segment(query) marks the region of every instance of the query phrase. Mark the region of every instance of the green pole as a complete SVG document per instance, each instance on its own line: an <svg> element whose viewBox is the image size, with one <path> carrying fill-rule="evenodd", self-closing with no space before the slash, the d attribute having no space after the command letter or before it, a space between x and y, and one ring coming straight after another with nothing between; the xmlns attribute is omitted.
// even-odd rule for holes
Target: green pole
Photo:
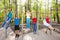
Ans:
<svg viewBox="0 0 60 40"><path fill-rule="evenodd" d="M6 17L6 9L5 0L4 1L4 21Z"/></svg>
<svg viewBox="0 0 60 40"><path fill-rule="evenodd" d="M12 8L12 0L9 0L9 8L13 9Z"/></svg>
<svg viewBox="0 0 60 40"><path fill-rule="evenodd" d="M37 24L36 22L37 26L37 32L38 30L38 0L36 0L36 12Z"/></svg>
<svg viewBox="0 0 60 40"><path fill-rule="evenodd" d="M5 0L4 1L4 21L6 21L6 9ZM5 26L5 38L7 38L7 34L6 25Z"/></svg>
<svg viewBox="0 0 60 40"><path fill-rule="evenodd" d="M18 11L17 8L18 4L17 6L17 0L15 0L15 9L16 7L15 11L15 15L19 16L18 15Z"/></svg>

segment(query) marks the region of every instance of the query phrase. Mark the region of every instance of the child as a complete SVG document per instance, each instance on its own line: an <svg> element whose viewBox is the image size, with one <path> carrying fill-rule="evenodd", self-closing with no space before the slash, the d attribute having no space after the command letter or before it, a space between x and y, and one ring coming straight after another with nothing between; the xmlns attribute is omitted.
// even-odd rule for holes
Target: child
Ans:
<svg viewBox="0 0 60 40"><path fill-rule="evenodd" d="M6 23L7 23L6 29L7 29L12 18L12 13L10 8L9 11L9 12L6 19L4 21L2 25L3 28Z"/></svg>
<svg viewBox="0 0 60 40"><path fill-rule="evenodd" d="M48 17L46 16L45 18L44 16L43 23L47 28L45 31L47 34L48 29L53 31L57 31L58 33L58 30L57 30L50 25L50 21Z"/></svg>
<svg viewBox="0 0 60 40"><path fill-rule="evenodd" d="M30 12L28 10L26 13L26 28L30 29Z"/></svg>
<svg viewBox="0 0 60 40"><path fill-rule="evenodd" d="M17 16L15 14L14 23L15 27L15 31L16 37L19 37L19 20Z"/></svg>
<svg viewBox="0 0 60 40"><path fill-rule="evenodd" d="M35 35L37 27L36 25L37 21L36 16L35 15L32 19L33 27L33 31Z"/></svg>

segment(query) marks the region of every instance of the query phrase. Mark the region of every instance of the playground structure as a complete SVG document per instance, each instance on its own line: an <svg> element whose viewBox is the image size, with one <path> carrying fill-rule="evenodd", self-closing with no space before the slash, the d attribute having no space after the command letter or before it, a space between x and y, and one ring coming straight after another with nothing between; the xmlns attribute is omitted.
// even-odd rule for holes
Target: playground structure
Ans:
<svg viewBox="0 0 60 40"><path fill-rule="evenodd" d="M13 18L14 18L14 16L15 14L18 15L18 17L21 19L20 21L21 21L20 23L22 24L22 18L25 18L23 19L23 23L26 24L26 12L28 10L30 11L31 16L30 16L32 18L32 14L34 10L38 20L37 22L39 22L39 23L42 22L42 19L44 19L42 18L44 15L49 16L49 18L51 18L52 19L52 22L56 22L59 23L60 19L59 19L60 18L60 15L59 12L60 12L59 10L60 10L60 8L58 7L60 5L58 4L59 0L56 1L51 1L57 4L56 5L58 5L58 6L56 6L54 4L55 8L53 8L53 5L51 7L49 3L50 3L50 0L47 1L47 0L43 2L42 0L42 3L44 3L45 2L45 4L44 4L45 6L43 6L44 7L44 9L42 9L42 6L39 5L39 2L41 2L41 1L38 0L37 1L35 0L35 2L32 1L29 1L27 0L27 1L24 0L24 1L21 0L21 1L18 2L18 1L15 2L15 0L12 1L11 0L9 1L9 0L7 1L8 2L8 8L7 8L6 0L5 0L5 3L4 3L5 5L4 5L4 8L6 8L6 14L8 9L9 10L10 7L12 9ZM4 12L3 15L6 15ZM41 5L44 5L40 3ZM31 5L33 4L34 6ZM3 1L1 3L3 3ZM18 3L16 4L16 2ZM36 4L34 5L34 3ZM34 8L34 6L36 7ZM47 11L47 9L49 10ZM38 2L38 1L40 1ZM48 7L46 8L46 7ZM43 11L43 10L45 10ZM54 12L56 12L54 13ZM22 14L24 14L22 15ZM50 17L50 16L52 16ZM4 20L2 19L2 20ZM11 2L10 1L11 1ZM10 2L10 3L9 3ZM36 2L36 3L35 3ZM47 4L48 3L48 4ZM50 7L49 6L50 6ZM42 11L41 10L42 10ZM57 14L57 15L56 15ZM12 20L13 20L13 19Z"/></svg>
<svg viewBox="0 0 60 40"><path fill-rule="evenodd" d="M30 3L29 0L28 0L28 6L26 7L26 9L24 9L24 5L22 6L22 12L21 13L22 14L22 17L20 17L22 22L21 22L22 26L21 27L22 27L22 34L23 34L23 26L24 26L24 24L26 25L26 22L24 23L24 16L26 15L24 13L25 13L25 11L29 10L31 14L33 12L30 10L30 8L29 8L30 6L29 5L30 5ZM38 0L36 0L36 10L35 10L35 14L37 19L37 30L39 30L39 27L38 26L39 26L39 24L40 24L38 20L40 19L37 17L40 16L42 21L42 17L43 17L43 15L48 15L48 14L44 14L47 13L46 8L45 8L45 12L44 13L41 13L41 15L39 15L39 13L38 10L39 8L38 8L39 6L38 6ZM14 1L14 4L15 4L15 11L14 11L15 15L17 15L19 17L19 14L18 13L20 12L18 11L18 6L17 6L18 4L17 4L17 0ZM49 17L51 21L51 25L54 24L52 23L52 15L53 13L52 13L52 10L55 10L55 9L47 7L49 8ZM60 10L60 9L58 9L58 7L56 7L56 14L55 15L56 16L57 13L57 18L58 19L57 22L59 23L60 20L59 18L60 18L60 14L58 18L58 10ZM5 17L4 20L5 20L6 17L6 5L5 5L5 0L4 0L4 17ZM9 0L9 9L11 8L12 9L12 6L11 5L12 5L11 0ZM7 37L7 30L5 30L5 33ZM23 35L22 35L23 38ZM57 5L57 3L56 4ZM32 16L32 15L31 15ZM26 18L26 17L25 17ZM55 18L56 18L56 17ZM56 20L56 19L55 19Z"/></svg>

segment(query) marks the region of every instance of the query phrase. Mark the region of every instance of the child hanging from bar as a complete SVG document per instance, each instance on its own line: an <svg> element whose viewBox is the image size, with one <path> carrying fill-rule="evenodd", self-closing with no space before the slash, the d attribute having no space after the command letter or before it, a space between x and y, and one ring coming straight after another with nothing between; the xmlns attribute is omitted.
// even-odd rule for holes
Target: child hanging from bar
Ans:
<svg viewBox="0 0 60 40"><path fill-rule="evenodd" d="M50 21L48 17L49 16L44 16L43 19L43 23L47 28L44 30L46 34L48 30L53 31L60 32L59 29L56 29L51 26L53 25L50 25Z"/></svg>
<svg viewBox="0 0 60 40"><path fill-rule="evenodd" d="M3 28L6 23L7 23L6 30L9 26L10 22L12 18L12 9L10 8L7 16L4 21L2 25ZM6 11L6 9L3 10Z"/></svg>
<svg viewBox="0 0 60 40"><path fill-rule="evenodd" d="M16 36L14 37L19 37L19 20L16 14L14 20L15 32Z"/></svg>

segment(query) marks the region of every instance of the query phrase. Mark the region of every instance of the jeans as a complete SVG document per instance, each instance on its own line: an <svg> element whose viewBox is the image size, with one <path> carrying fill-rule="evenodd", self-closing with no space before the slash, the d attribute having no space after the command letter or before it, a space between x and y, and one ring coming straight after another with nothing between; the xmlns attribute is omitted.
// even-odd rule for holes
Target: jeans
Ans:
<svg viewBox="0 0 60 40"><path fill-rule="evenodd" d="M37 27L36 23L33 23L33 32L35 33L37 29Z"/></svg>
<svg viewBox="0 0 60 40"><path fill-rule="evenodd" d="M12 18L6 18L6 21L5 19L2 25L3 28L8 20L7 26L6 24L6 29L7 29L10 23L11 19Z"/></svg>

